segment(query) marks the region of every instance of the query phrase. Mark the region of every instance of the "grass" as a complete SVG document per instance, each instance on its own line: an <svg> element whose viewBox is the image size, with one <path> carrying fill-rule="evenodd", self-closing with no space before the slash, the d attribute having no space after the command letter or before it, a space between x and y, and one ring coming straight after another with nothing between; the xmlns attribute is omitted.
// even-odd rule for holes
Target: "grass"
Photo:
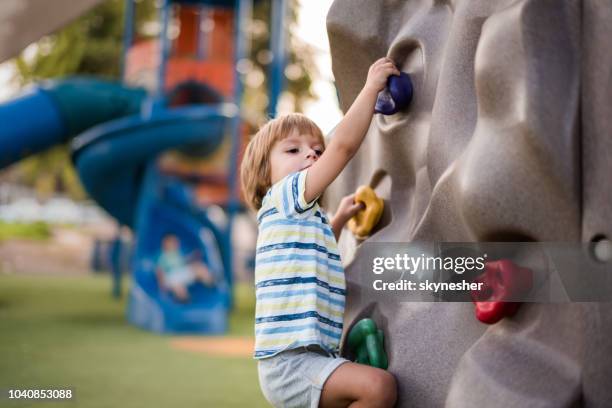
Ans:
<svg viewBox="0 0 612 408"><path fill-rule="evenodd" d="M72 388L76 399L69 402L53 402L52 407L200 407L263 407L267 406L259 388L255 361L248 357L226 357L183 351L170 347L171 336L153 334L129 325L125 318L125 297L118 302L110 297L110 282L108 276L60 277L47 277L16 275L0 275L0 389L5 394L0 397L0 406L15 407L40 407L40 401L24 402L6 400L6 388ZM236 293L236 307L231 317L229 335L253 335L253 293L249 287L238 287Z"/></svg>
<svg viewBox="0 0 612 408"><path fill-rule="evenodd" d="M45 222L23 223L16 223L0 221L0 241L17 238L18 239L40 240L43 241L49 239L51 236L51 228Z"/></svg>

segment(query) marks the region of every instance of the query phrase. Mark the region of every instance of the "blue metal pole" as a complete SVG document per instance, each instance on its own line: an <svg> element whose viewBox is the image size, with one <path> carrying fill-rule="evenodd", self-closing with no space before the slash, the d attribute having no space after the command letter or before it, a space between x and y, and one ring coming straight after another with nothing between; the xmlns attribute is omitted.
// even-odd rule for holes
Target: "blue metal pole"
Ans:
<svg viewBox="0 0 612 408"><path fill-rule="evenodd" d="M229 265L228 272L228 281L231 287L233 283L232 236L232 231L234 222L234 218L239 209L240 205L238 197L237 183L238 169L238 156L241 138L241 118L240 111L243 89L241 68L249 54L249 46L247 38L246 26L252 15L252 0L236 0L234 29L235 41L235 50L234 65L235 69L234 82L234 103L238 109L231 123L231 135L232 141L229 164L228 179L229 192L228 215L228 220L225 245L228 250L224 252L229 255L225 263ZM233 305L233 295L229 303Z"/></svg>
<svg viewBox="0 0 612 408"><path fill-rule="evenodd" d="M268 116L273 119L277 114L277 108L279 97L284 87L284 72L286 60L285 41L285 37L286 33L284 27L284 23L287 11L287 4L286 0L271 0L271 22L270 45L273 57L269 70L269 93Z"/></svg>
<svg viewBox="0 0 612 408"><path fill-rule="evenodd" d="M161 12L162 24L159 41L160 45L160 61L158 71L157 96L156 94L157 103L163 100L165 80L166 76L167 61L170 51L170 40L168 35L168 31L171 14L171 7L170 0L164 0L162 6Z"/></svg>
<svg viewBox="0 0 612 408"><path fill-rule="evenodd" d="M230 215L237 209L238 205L237 176L238 156L240 144L240 134L241 122L240 111L243 89L241 68L248 57L249 51L249 46L247 39L246 26L252 15L252 0L236 0L235 33L235 58L234 65L235 69L234 86L234 102L238 108L238 112L232 121L232 147L230 157L230 164L228 184L230 188Z"/></svg>
<svg viewBox="0 0 612 408"><path fill-rule="evenodd" d="M112 295L115 299L119 299L121 296L121 283L122 267L123 265L121 261L122 259L122 243L121 234L119 229L116 236L112 242L111 247L111 265L113 281L112 288Z"/></svg>
<svg viewBox="0 0 612 408"><path fill-rule="evenodd" d="M126 64L127 54L133 42L134 32L134 0L125 0L125 7L123 45L123 51L122 55L120 71L121 79L124 80L125 78L125 68Z"/></svg>

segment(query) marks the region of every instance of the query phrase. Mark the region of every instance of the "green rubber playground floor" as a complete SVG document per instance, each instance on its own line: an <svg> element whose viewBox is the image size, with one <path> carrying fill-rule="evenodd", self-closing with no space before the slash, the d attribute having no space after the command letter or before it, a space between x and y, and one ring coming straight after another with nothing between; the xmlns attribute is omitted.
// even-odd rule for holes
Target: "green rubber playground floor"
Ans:
<svg viewBox="0 0 612 408"><path fill-rule="evenodd" d="M110 280L109 276L53 277L0 274L0 373L1 407L148 407L268 407L258 386L256 364L251 357L227 357L181 350L171 347L170 342L177 337L152 334L129 325L125 318L125 296L119 302L110 297ZM244 285L236 290L236 308L231 317L229 336L252 336L253 324L253 293ZM75 400L62 402L21 401L9 400L5 397L9 388L72 388ZM128 285L127 280L124 284L124 294Z"/></svg>

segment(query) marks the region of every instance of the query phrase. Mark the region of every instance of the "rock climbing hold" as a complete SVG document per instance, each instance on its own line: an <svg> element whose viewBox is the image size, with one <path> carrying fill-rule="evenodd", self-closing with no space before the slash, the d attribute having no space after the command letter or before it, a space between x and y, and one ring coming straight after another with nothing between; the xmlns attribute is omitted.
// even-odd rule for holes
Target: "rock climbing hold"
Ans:
<svg viewBox="0 0 612 408"><path fill-rule="evenodd" d="M530 269L518 266L509 260L500 260L485 263L485 272L476 278L474 282L483 284L482 288L471 292L472 299L475 305L475 310L476 318L480 321L487 324L493 324L506 317L513 316L517 311L521 302L511 301L507 301L526 294L533 287L533 273Z"/></svg>
<svg viewBox="0 0 612 408"><path fill-rule="evenodd" d="M384 350L384 339L382 330L377 329L376 325L372 319L368 318L364 318L354 325L350 331L348 337L348 343L349 349L355 354L357 363L364 364L384 369L388 368L388 361L387 356Z"/></svg>
<svg viewBox="0 0 612 408"><path fill-rule="evenodd" d="M385 115L391 115L405 108L411 101L413 94L413 87L410 75L402 71L399 76L394 75L390 75L387 80L387 86L379 94L375 106L375 112L384 114Z"/></svg>
<svg viewBox="0 0 612 408"><path fill-rule="evenodd" d="M362 240L367 238L380 219L384 208L384 201L378 197L372 188L364 185L358 188L355 193L354 201L363 203L366 206L348 221L348 227L358 239Z"/></svg>

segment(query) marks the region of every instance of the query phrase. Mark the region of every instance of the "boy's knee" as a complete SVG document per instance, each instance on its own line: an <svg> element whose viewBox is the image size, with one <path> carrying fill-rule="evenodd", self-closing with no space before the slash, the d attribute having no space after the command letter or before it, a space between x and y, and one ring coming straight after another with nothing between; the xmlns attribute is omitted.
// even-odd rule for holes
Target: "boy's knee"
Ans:
<svg viewBox="0 0 612 408"><path fill-rule="evenodd" d="M372 379L369 390L369 398L374 404L374 406L385 407L393 407L397 399L397 384L395 378L390 372L380 370L379 375Z"/></svg>
<svg viewBox="0 0 612 408"><path fill-rule="evenodd" d="M384 371L385 375L383 376L382 387L383 404L387 407L391 407L395 405L397 398L397 383L395 378L390 372Z"/></svg>

